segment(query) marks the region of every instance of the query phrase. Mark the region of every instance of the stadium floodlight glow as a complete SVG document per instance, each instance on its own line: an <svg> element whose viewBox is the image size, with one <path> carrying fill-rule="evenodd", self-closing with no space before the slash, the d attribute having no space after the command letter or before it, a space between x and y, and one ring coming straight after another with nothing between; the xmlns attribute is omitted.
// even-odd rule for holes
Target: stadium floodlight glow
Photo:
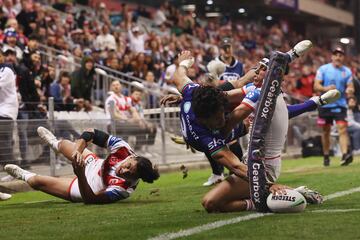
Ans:
<svg viewBox="0 0 360 240"><path fill-rule="evenodd" d="M207 0L207 4L210 5L214 4L213 3L213 0Z"/></svg>
<svg viewBox="0 0 360 240"><path fill-rule="evenodd" d="M245 9L244 8L240 8L239 7L238 12L241 14L245 13Z"/></svg>
<svg viewBox="0 0 360 240"><path fill-rule="evenodd" d="M221 13L217 12L208 12L207 14L206 12L206 17L220 17L221 15Z"/></svg>
<svg viewBox="0 0 360 240"><path fill-rule="evenodd" d="M340 41L342 44L349 44L350 43L350 39L348 38L341 38Z"/></svg>
<svg viewBox="0 0 360 240"><path fill-rule="evenodd" d="M269 15L267 17L266 15L266 20L270 21L273 20L273 17Z"/></svg>

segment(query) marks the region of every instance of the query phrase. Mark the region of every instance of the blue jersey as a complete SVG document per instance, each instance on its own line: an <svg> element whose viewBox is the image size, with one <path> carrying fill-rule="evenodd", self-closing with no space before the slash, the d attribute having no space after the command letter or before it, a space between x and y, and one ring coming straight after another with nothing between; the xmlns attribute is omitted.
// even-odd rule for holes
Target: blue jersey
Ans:
<svg viewBox="0 0 360 240"><path fill-rule="evenodd" d="M225 71L219 77L220 80L228 81L231 80L236 80L244 75L243 66L243 64L239 62L239 61L235 59L232 65L226 65ZM221 61L219 58L217 60Z"/></svg>
<svg viewBox="0 0 360 240"><path fill-rule="evenodd" d="M182 93L183 99L180 106L181 109L180 114L182 135L187 143L198 151L206 153L213 155L221 149L226 146L226 144L246 134L246 130L242 122L236 128L232 130L231 134L227 137L223 136L219 130L211 130L202 125L198 123L192 107L192 94L194 90L201 86L194 83L189 83L183 88Z"/></svg>
<svg viewBox="0 0 360 240"><path fill-rule="evenodd" d="M318 69L316 76L316 79L321 80L323 86L325 87L331 85L335 85L336 89L340 91L341 95L339 99L333 103L322 106L322 108L333 108L342 107L346 108L347 106L345 92L348 82L349 84L352 80L352 75L351 71L348 67L344 66L337 68L331 63L323 65Z"/></svg>

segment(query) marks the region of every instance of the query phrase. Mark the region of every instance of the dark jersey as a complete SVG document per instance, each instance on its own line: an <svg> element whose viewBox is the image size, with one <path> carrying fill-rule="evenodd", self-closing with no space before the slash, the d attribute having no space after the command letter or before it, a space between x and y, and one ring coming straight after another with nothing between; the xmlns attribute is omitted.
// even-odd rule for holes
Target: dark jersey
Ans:
<svg viewBox="0 0 360 240"><path fill-rule="evenodd" d="M202 125L198 123L192 107L192 94L194 90L201 86L194 83L189 83L183 87L182 93L183 99L180 106L181 109L180 114L181 126L182 134L186 142L191 146L197 150L212 155L225 146L230 142L246 134L245 126L241 123L235 128L232 130L231 134L227 137L223 136L219 130L213 130L209 129Z"/></svg>

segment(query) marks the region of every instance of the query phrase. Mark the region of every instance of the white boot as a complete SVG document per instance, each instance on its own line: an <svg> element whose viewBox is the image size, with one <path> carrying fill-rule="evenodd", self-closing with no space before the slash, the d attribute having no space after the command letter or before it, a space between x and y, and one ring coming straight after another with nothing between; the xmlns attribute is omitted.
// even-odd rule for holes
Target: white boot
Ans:
<svg viewBox="0 0 360 240"><path fill-rule="evenodd" d="M210 186L220 182L224 180L224 176L223 174L219 175L212 174L208 179L209 180L202 185L205 186Z"/></svg>

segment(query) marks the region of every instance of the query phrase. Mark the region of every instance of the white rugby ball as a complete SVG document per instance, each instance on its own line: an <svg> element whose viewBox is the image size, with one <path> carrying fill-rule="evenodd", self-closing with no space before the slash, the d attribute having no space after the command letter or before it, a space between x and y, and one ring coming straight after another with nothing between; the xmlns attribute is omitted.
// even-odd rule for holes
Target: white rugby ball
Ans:
<svg viewBox="0 0 360 240"><path fill-rule="evenodd" d="M291 189L286 189L286 194L277 194L275 195L271 193L267 198L267 204L269 208L272 212L279 213L293 213L302 212L306 207L307 202L306 201L303 195L296 191Z"/></svg>

